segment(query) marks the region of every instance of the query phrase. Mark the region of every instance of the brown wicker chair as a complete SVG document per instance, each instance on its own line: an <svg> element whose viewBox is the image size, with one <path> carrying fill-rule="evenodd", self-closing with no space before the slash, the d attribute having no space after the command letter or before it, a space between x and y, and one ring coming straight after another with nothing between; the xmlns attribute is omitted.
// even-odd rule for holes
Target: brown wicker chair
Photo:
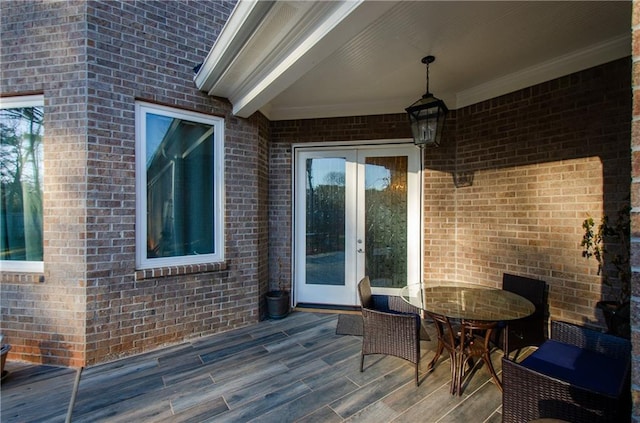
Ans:
<svg viewBox="0 0 640 423"><path fill-rule="evenodd" d="M370 279L366 277L359 282L358 287L362 308L363 326L362 349L361 355L360 372L364 371L364 359L365 355L377 354L392 355L407 360L415 365L415 378L416 386L419 386L420 333L421 322L419 314L398 312L389 309L384 311L376 310L374 306L374 299L371 293Z"/></svg>
<svg viewBox="0 0 640 423"><path fill-rule="evenodd" d="M546 418L555 418L575 423L626 422L630 421L630 361L631 345L629 340L595 331L584 327L564 322L552 321L551 339L542 344L538 350L519 363L503 358L502 365L503 400L503 422L510 423L528 422L535 419Z"/></svg>

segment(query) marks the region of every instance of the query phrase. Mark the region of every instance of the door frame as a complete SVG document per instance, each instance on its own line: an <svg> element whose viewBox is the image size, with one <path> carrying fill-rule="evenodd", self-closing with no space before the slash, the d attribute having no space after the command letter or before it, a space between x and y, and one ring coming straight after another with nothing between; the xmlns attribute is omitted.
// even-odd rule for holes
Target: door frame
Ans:
<svg viewBox="0 0 640 423"><path fill-rule="evenodd" d="M358 149L366 147L379 149L415 146L417 155L422 152L409 137L404 139L365 140L361 141L312 143L295 143L291 145L292 149L291 172L292 212L291 237L292 241L290 278L291 282L291 300L294 307L298 305L298 282L296 278L297 265L296 254L297 243L296 228L296 207L298 206L297 191L296 165L298 152L306 150L313 150L320 151L325 150ZM419 161L418 178L419 188L418 192L419 222L419 250L417 262L417 278L423 277L421 272L424 256L423 205L423 175L423 157L421 156ZM371 291L376 294L397 294L396 289L388 288L375 288ZM412 243L412 234L415 241L415 233L409 230L407 243Z"/></svg>

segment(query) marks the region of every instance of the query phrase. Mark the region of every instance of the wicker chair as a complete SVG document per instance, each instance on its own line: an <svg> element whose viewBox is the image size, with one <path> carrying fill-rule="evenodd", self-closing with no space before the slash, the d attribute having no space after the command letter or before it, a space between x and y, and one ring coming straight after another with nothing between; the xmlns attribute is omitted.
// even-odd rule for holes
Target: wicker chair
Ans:
<svg viewBox="0 0 640 423"><path fill-rule="evenodd" d="M361 355L360 372L364 371L364 359L365 355L377 354L392 355L407 360L415 365L415 378L416 386L419 386L420 333L421 321L419 314L401 312L388 309L382 311L375 308L375 299L372 295L369 277L365 277L359 282L358 287L362 308L363 326L362 349Z"/></svg>
<svg viewBox="0 0 640 423"><path fill-rule="evenodd" d="M519 363L503 358L502 365L503 400L503 422L510 423L528 422L535 419L546 418L555 418L575 423L584 422L594 423L603 422L628 422L630 418L630 361L631 345L629 340L602 333L580 326L564 322L552 321L551 339L542 344L535 352Z"/></svg>

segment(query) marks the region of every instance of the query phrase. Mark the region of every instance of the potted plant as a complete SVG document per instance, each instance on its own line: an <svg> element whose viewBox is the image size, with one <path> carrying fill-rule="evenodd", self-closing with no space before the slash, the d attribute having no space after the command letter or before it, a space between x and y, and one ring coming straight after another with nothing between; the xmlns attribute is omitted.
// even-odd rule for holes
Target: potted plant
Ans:
<svg viewBox="0 0 640 423"><path fill-rule="evenodd" d="M593 218L589 217L583 221L582 225L584 232L581 244L583 257L589 259L593 257L598 263L598 275L602 276L603 283L609 287L609 300L599 301L596 306L603 312L609 333L628 338L630 337L630 286L631 278L629 241L630 237L630 207L627 203L619 210L615 221L611 222L607 215L602 218L600 223L597 227Z"/></svg>
<svg viewBox="0 0 640 423"><path fill-rule="evenodd" d="M267 312L268 317L272 319L280 319L285 317L288 315L290 307L290 297L289 293L285 288L283 277L281 261L279 257L278 262L279 273L278 290L271 290L266 294Z"/></svg>

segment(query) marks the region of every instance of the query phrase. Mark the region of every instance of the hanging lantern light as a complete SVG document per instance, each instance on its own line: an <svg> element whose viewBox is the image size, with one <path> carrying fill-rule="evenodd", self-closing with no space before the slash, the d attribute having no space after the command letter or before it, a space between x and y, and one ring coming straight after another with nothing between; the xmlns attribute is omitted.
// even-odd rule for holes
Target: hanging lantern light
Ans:
<svg viewBox="0 0 640 423"><path fill-rule="evenodd" d="M422 59L422 63L426 65L426 93L417 101L405 109L408 114L411 126L414 142L418 147L431 146L439 146L444 126L445 119L448 109L443 101L433 96L429 91L429 64L435 60L435 56L427 56Z"/></svg>

